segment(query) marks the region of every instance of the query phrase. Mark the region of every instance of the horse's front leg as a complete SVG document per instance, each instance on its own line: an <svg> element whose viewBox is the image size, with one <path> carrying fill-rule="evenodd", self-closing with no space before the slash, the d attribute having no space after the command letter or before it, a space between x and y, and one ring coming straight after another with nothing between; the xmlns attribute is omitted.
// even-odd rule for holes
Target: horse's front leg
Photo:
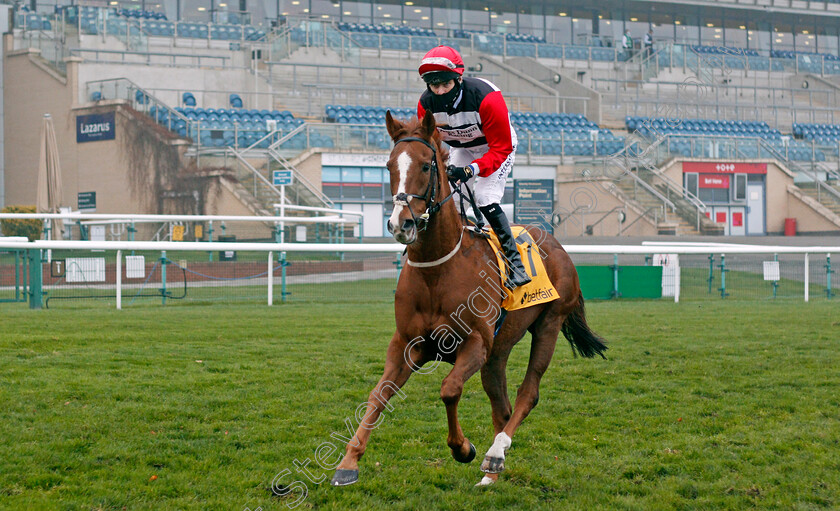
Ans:
<svg viewBox="0 0 840 511"><path fill-rule="evenodd" d="M451 450L453 458L457 461L464 463L468 463L474 459L476 453L474 445L464 436L457 417L457 408L463 389L464 383L483 366L487 357L487 350L480 335L473 334L466 340L464 345L457 357L453 368L443 381L441 388L441 397L446 407L449 432L447 439L447 443Z"/></svg>
<svg viewBox="0 0 840 511"><path fill-rule="evenodd" d="M354 435L347 444L346 452L332 479L331 484L335 486L342 486L355 483L358 479L358 461L364 454L372 430L379 426L380 417L384 408L392 409L388 402L401 388L408 380L412 372L421 366L426 362L420 350L408 345L399 334L395 333L389 345L384 372L378 383L369 396L365 413Z"/></svg>

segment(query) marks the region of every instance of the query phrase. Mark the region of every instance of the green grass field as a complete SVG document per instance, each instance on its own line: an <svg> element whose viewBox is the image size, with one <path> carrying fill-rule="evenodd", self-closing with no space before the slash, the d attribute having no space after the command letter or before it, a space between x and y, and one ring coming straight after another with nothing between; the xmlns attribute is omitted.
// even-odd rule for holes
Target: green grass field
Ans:
<svg viewBox="0 0 840 511"><path fill-rule="evenodd" d="M0 347L0 416L5 440L0 445L0 509L197 509L286 509L295 499L271 497L265 489L283 469L292 473L281 482L304 481L309 493L298 509L786 509L839 509L840 503L840 316L837 302L750 301L675 303L660 301L589 302L590 325L610 341L609 360L574 359L564 338L543 381L540 403L516 435L499 485L478 489L480 459L492 441L489 406L477 376L468 382L460 407L461 425L480 453L471 465L460 465L448 455L445 411L437 395L447 366L430 375L414 375L372 438L357 485L335 489L296 473L295 460L308 463L313 477L332 474L315 466L315 453L366 398L381 373L385 349L394 325L392 306L383 300L373 303L258 305L142 306L123 311L103 309L26 310L23 304L2 304ZM529 341L526 337L513 353L508 375L512 397L525 371Z"/></svg>

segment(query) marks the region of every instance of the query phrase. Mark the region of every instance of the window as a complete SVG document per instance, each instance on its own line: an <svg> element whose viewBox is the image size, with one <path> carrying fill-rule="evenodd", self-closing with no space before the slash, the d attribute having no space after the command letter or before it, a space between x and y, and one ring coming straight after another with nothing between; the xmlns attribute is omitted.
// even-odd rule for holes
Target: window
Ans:
<svg viewBox="0 0 840 511"><path fill-rule="evenodd" d="M684 184L687 194L690 194L696 196L698 195L698 173L685 173L684 176Z"/></svg>
<svg viewBox="0 0 840 511"><path fill-rule="evenodd" d="M733 201L746 201L746 192L747 174L736 174L734 177L733 197Z"/></svg>
<svg viewBox="0 0 840 511"><path fill-rule="evenodd" d="M729 188L699 188L699 199L705 203L729 203Z"/></svg>
<svg viewBox="0 0 840 511"><path fill-rule="evenodd" d="M838 52L838 31L836 26L823 26L817 28L818 32L817 36L818 52L837 54Z"/></svg>
<svg viewBox="0 0 840 511"><path fill-rule="evenodd" d="M816 35L816 29L814 24L798 23L796 27L796 31L794 35L794 45L797 51L812 52L817 52Z"/></svg>
<svg viewBox="0 0 840 511"><path fill-rule="evenodd" d="M558 8L555 16L550 16L546 19L547 29L547 34L546 36L547 42L557 44L572 44L571 33L571 18L568 12Z"/></svg>
<svg viewBox="0 0 840 511"><path fill-rule="evenodd" d="M364 2L341 2L341 21L365 24L372 23L372 19L371 4Z"/></svg>

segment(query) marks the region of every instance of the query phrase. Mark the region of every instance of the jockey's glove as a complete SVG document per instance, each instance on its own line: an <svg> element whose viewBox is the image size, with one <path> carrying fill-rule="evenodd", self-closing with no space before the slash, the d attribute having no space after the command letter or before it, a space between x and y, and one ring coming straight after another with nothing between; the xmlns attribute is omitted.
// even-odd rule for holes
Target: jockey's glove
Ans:
<svg viewBox="0 0 840 511"><path fill-rule="evenodd" d="M471 178L478 173L478 167L474 162L464 167L460 167L451 165L447 166L447 174L452 181L459 181L463 183L467 182Z"/></svg>

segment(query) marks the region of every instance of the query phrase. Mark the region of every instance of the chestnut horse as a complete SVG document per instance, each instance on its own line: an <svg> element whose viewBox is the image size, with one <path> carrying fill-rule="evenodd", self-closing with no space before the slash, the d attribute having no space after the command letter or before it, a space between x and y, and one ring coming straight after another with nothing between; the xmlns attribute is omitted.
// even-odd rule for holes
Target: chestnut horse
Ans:
<svg viewBox="0 0 840 511"><path fill-rule="evenodd" d="M459 214L445 170L446 159L431 111L422 119L402 123L386 113L386 127L395 144L387 164L395 208L387 226L397 241L407 245L407 265L400 275L395 298L396 331L388 347L384 373L370 396L364 413L331 482L335 486L351 484L358 480L358 461L364 454L372 429L379 425L381 412L394 409L388 400L396 394L406 397L400 389L415 370L428 375L443 361L454 365L442 382L440 394L446 408L449 432L447 443L455 460L468 464L477 452L460 427L456 410L466 381L480 370L483 387L490 399L495 439L480 468L486 474L479 484L492 484L504 468L505 454L518 427L537 403L540 380L548 367L561 331L576 351L585 357L602 356L606 346L588 327L585 319L584 304L574 264L558 242L550 234L530 226L527 230L539 248L546 271L559 296L556 300L502 314L502 281L494 251L486 240L468 231ZM506 366L510 351L528 330L532 336L529 364L512 409L507 393Z"/></svg>

